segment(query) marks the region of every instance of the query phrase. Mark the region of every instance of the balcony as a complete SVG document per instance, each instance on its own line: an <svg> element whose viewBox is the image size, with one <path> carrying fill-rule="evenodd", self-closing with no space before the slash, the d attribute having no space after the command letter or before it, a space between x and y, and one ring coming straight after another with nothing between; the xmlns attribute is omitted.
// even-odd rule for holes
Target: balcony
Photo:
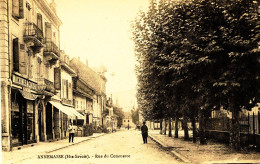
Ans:
<svg viewBox="0 0 260 164"><path fill-rule="evenodd" d="M26 22L28 23L25 23L24 40L24 42L28 45L26 46L32 47L32 49L38 53L39 51L40 53L40 51L43 46L43 33L41 29L34 23L30 22Z"/></svg>
<svg viewBox="0 0 260 164"><path fill-rule="evenodd" d="M51 61L49 60L56 60L54 61L58 60L58 59L60 55L60 51L58 47L54 42L50 41L45 41L44 52L44 54L47 59L47 60Z"/></svg>
<svg viewBox="0 0 260 164"><path fill-rule="evenodd" d="M43 78L39 80L38 87L39 92L45 94L49 95L56 94L56 91L54 87L54 83L48 80L48 79Z"/></svg>

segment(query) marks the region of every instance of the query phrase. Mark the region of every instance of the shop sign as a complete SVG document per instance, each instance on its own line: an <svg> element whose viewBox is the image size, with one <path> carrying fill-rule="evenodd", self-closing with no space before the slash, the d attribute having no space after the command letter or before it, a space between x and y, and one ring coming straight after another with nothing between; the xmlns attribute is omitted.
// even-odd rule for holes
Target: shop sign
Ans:
<svg viewBox="0 0 260 164"><path fill-rule="evenodd" d="M27 87L33 90L37 90L37 83L34 82L29 80L17 75L13 74L13 83L26 87Z"/></svg>

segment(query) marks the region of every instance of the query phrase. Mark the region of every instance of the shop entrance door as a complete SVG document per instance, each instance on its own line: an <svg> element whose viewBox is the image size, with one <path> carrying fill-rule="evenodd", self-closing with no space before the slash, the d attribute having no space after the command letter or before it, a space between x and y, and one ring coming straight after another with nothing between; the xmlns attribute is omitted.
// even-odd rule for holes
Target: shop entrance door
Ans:
<svg viewBox="0 0 260 164"><path fill-rule="evenodd" d="M25 144L27 144L27 115L26 104L27 104L25 100L23 104L22 102L21 109L22 107L22 142L23 146Z"/></svg>
<svg viewBox="0 0 260 164"><path fill-rule="evenodd" d="M40 103L38 107L38 131L39 139L40 141L44 141L44 137L43 126L43 107L41 103Z"/></svg>
<svg viewBox="0 0 260 164"><path fill-rule="evenodd" d="M52 140L53 138L53 126L52 119L53 121L52 117L53 119L52 114L52 105L49 103L47 103L46 108L46 130L47 140Z"/></svg>
<svg viewBox="0 0 260 164"><path fill-rule="evenodd" d="M60 139L60 132L59 119L60 119L59 116L59 110L56 108L54 108L54 129L55 139Z"/></svg>

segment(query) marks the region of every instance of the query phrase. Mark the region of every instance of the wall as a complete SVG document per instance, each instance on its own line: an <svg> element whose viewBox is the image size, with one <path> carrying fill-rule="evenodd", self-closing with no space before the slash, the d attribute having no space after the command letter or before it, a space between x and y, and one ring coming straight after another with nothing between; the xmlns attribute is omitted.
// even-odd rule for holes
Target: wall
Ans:
<svg viewBox="0 0 260 164"><path fill-rule="evenodd" d="M86 98L77 94L78 95L74 95L75 103L75 109L78 110L86 110Z"/></svg>

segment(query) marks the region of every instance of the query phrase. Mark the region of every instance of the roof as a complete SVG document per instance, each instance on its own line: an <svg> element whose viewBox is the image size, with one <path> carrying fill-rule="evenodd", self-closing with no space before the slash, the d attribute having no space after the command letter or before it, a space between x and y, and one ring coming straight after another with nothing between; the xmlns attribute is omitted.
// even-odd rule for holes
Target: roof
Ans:
<svg viewBox="0 0 260 164"><path fill-rule="evenodd" d="M131 114L130 112L124 112L124 119L132 119Z"/></svg>
<svg viewBox="0 0 260 164"><path fill-rule="evenodd" d="M75 58L72 58L70 62L70 66L76 71L79 77L83 80L92 88L99 94L105 94L106 92L105 83L106 81L97 73L85 64L80 61L79 59L74 57Z"/></svg>

